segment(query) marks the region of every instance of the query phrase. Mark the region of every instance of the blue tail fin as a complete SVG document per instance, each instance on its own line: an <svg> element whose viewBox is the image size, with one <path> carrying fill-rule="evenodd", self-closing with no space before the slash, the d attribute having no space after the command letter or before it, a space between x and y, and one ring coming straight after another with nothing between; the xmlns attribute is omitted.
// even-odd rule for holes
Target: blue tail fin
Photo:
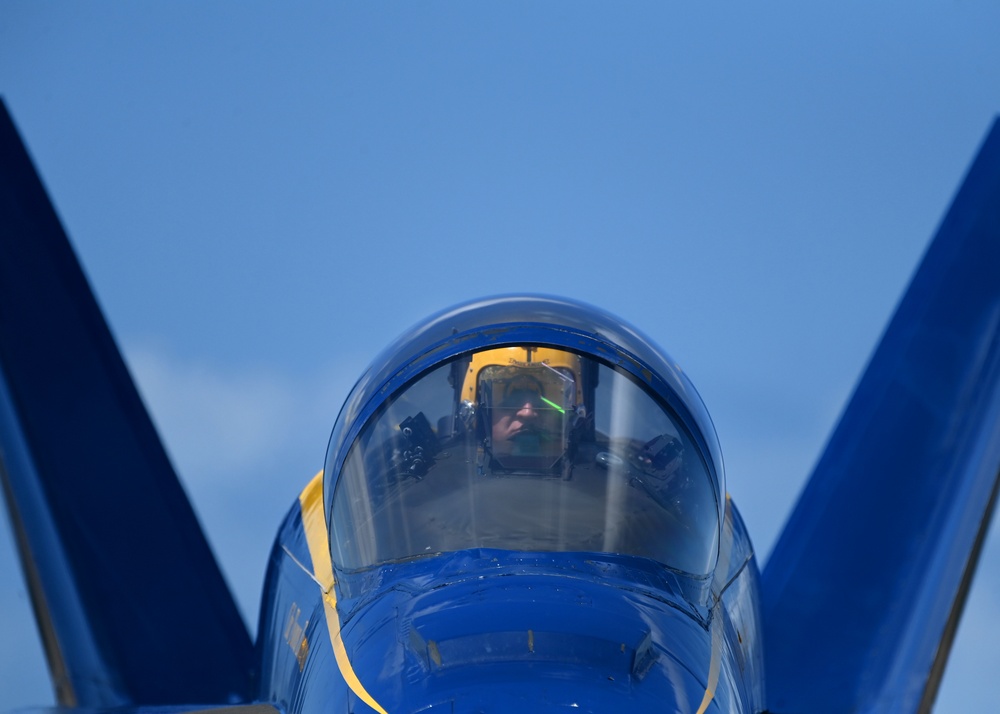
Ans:
<svg viewBox="0 0 1000 714"><path fill-rule="evenodd" d="M769 705L775 713L890 712L928 711L932 705L995 503L1000 465L1000 119L993 126L814 471L767 564L762 580Z"/></svg>
<svg viewBox="0 0 1000 714"><path fill-rule="evenodd" d="M4 105L0 104L0 477L60 705L98 707L239 701L249 697L253 648L244 625L193 512L135 388L68 241Z"/></svg>

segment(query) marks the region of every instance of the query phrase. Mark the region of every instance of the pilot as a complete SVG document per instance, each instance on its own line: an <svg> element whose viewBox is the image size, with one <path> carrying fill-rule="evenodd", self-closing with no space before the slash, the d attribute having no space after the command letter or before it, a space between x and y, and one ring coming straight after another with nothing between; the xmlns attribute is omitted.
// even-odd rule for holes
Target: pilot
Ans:
<svg viewBox="0 0 1000 714"><path fill-rule="evenodd" d="M514 440L545 432L547 426L542 423L543 406L542 395L542 384L524 374L521 378L512 380L505 387L507 395L499 405L492 410L492 439L494 443Z"/></svg>
<svg viewBox="0 0 1000 714"><path fill-rule="evenodd" d="M578 416L584 412L580 399L580 358L575 354L551 348L518 346L487 350L473 355L466 371L462 388L463 405L475 412L484 436L483 448L492 468L510 471L551 472L568 457L571 447L571 430Z"/></svg>

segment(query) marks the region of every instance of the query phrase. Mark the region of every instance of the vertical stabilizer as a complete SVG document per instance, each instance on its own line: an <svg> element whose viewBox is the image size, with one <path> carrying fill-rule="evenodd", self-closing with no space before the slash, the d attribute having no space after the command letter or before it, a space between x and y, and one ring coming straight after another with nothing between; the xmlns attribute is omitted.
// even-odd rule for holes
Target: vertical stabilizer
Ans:
<svg viewBox="0 0 1000 714"><path fill-rule="evenodd" d="M5 107L0 101L0 477L60 705L86 707L239 701L248 697L253 645L188 501L166 455L73 252Z"/></svg>
<svg viewBox="0 0 1000 714"><path fill-rule="evenodd" d="M931 708L993 509L1000 466L1000 123L993 126L816 467L762 574L769 706L776 713L916 712Z"/></svg>

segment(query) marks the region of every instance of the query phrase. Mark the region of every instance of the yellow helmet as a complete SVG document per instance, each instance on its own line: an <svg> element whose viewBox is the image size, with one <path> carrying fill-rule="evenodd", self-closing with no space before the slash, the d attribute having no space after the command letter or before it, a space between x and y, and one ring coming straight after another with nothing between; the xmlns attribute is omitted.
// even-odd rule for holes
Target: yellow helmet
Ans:
<svg viewBox="0 0 1000 714"><path fill-rule="evenodd" d="M581 381L581 361L579 355L555 348L527 346L513 346L481 351L473 354L464 376L460 399L473 403L478 403L477 386L482 370L488 367L493 369L487 372L495 374L495 379L507 374L511 378L539 375L537 380L543 387L555 378L561 386L566 386L566 378L572 380L575 396L571 406L578 406L581 402L582 394L579 388Z"/></svg>

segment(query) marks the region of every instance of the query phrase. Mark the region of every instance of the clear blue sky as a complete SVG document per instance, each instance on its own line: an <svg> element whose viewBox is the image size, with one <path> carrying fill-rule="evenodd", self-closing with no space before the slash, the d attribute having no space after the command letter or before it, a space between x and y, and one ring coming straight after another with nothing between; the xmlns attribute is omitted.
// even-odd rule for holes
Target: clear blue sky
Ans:
<svg viewBox="0 0 1000 714"><path fill-rule="evenodd" d="M544 2L468 3L43 3L6 0L0 7L0 90L21 129L253 631L266 556L282 515L323 460L327 436L347 390L376 352L410 324L437 309L475 296L522 290L562 294L602 306L641 327L679 360L699 388L716 422L727 464L729 490L742 510L763 561L887 320L1000 104L1000 5L991 2L768 4ZM996 711L1000 647L1000 537L993 528L939 699L938 712ZM52 700L25 589L6 524L0 545L0 711Z"/></svg>

